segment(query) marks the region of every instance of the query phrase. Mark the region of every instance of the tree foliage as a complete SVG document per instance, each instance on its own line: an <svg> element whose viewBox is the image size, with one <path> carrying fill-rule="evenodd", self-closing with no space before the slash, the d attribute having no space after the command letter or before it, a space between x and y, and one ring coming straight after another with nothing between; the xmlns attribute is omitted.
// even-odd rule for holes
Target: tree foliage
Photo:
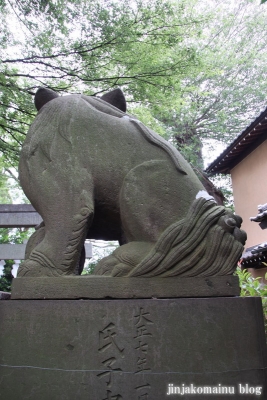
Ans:
<svg viewBox="0 0 267 400"><path fill-rule="evenodd" d="M156 0L148 1L86 1L15 1L2 2L2 24L5 28L1 41L5 44L1 51L0 77L1 137L1 149L10 164L16 164L19 149L29 125L35 114L32 103L32 96L39 86L47 86L62 93L71 92L83 92L94 96L119 85L126 91L129 102L148 101L148 93L152 88L157 92L171 92L173 75L184 75L184 71L195 63L195 49L184 44L184 30L187 25L194 27L196 21L185 13L183 3L174 7L169 3ZM14 34L8 21L9 17L20 32L20 36ZM180 47L178 52L173 51L174 47Z"/></svg>
<svg viewBox="0 0 267 400"><path fill-rule="evenodd" d="M132 112L149 125L174 143L195 166L202 167L202 143L211 138L227 143L256 116L265 104L266 82L266 39L265 31L266 5L260 6L257 1L241 0L237 2L213 0L180 0L176 2L169 0L121 0L78 0L0 0L1 20L0 51L0 150L4 157L5 165L9 168L17 165L19 150L29 126L36 113L33 106L32 98L38 86L47 86L62 94L83 92L90 95L98 95L119 85L124 91Z"/></svg>
<svg viewBox="0 0 267 400"><path fill-rule="evenodd" d="M251 122L266 106L266 96L267 66L266 62L267 50L267 37L263 34L266 23L266 7L259 6L256 2L244 1L233 2L227 1L222 2L210 1L208 11L204 12L199 2L196 8L196 19L205 14L207 23L203 23L201 32L198 37L192 37L190 41L196 44L196 56L200 61L192 73L179 83L179 91L180 95L177 99L175 87L170 100L175 106L160 107L156 110L159 119L164 123L170 134L175 140L179 148L192 163L201 167L202 163L201 147L204 141L212 139L227 144ZM204 1L202 6L207 8Z"/></svg>
<svg viewBox="0 0 267 400"><path fill-rule="evenodd" d="M241 291L240 295L243 297L261 297L263 310L263 314L265 330L266 340L267 342L267 286L261 283L261 278L253 278L251 274L246 269L242 270L237 267L236 274L238 277ZM265 279L267 279L267 275L266 273Z"/></svg>

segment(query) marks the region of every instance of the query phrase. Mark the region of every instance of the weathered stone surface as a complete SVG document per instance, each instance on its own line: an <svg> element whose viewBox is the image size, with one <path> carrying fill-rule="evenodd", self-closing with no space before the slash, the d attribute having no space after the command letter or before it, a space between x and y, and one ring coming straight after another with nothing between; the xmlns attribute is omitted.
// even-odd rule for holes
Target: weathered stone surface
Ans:
<svg viewBox="0 0 267 400"><path fill-rule="evenodd" d="M171 398L214 400L225 398L243 400L266 399L266 353L261 302L259 298L214 298L210 299L136 300L27 300L0 302L0 397L6 400L79 400L139 400L161 400ZM234 387L235 395L224 396L200 395L166 396L168 384L176 386L189 385L196 387ZM239 384L261 389L261 396L238 394Z"/></svg>
<svg viewBox="0 0 267 400"><path fill-rule="evenodd" d="M40 215L36 211L30 204L0 204L0 227L5 227L9 228L14 227L34 227L41 223L42 219Z"/></svg>
<svg viewBox="0 0 267 400"><path fill-rule="evenodd" d="M17 278L12 281L12 299L76 299L87 298L91 299L120 298L158 298L193 297L238 296L240 292L238 276L228 276L204 278L138 278L89 276L65 276L61 277Z"/></svg>
<svg viewBox="0 0 267 400"><path fill-rule="evenodd" d="M241 218L218 206L210 199L191 167L173 146L132 116L125 114L126 107L122 92L118 90L102 99L82 95L58 96L45 89L37 91L36 104L39 112L27 135L21 154L19 168L21 184L27 196L44 221L41 241L38 232L36 245L18 271L18 276L30 277L71 275L76 267L85 238L117 240L122 244L114 253L101 261L96 271L97 275L125 276L203 276L227 275L232 273L242 252L246 234L240 230Z"/></svg>
<svg viewBox="0 0 267 400"><path fill-rule="evenodd" d="M11 293L7 292L0 291L0 300L9 300L11 297Z"/></svg>
<svg viewBox="0 0 267 400"><path fill-rule="evenodd" d="M17 260L21 260L25 258L25 254L26 244L0 244L0 259L6 260L11 259Z"/></svg>
<svg viewBox="0 0 267 400"><path fill-rule="evenodd" d="M23 244L0 244L0 259L6 260L10 259L21 260L25 259L25 252L27 244L25 243ZM85 255L87 259L92 257L92 244L90 243L85 243Z"/></svg>

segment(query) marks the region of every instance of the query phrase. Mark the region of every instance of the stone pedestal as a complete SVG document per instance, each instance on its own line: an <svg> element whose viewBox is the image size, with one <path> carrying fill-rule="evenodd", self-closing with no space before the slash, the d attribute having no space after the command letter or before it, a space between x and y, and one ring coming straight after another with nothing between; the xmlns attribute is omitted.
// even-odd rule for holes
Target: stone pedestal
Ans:
<svg viewBox="0 0 267 400"><path fill-rule="evenodd" d="M11 294L8 292L6 292L0 291L0 300L9 300L11 298Z"/></svg>
<svg viewBox="0 0 267 400"><path fill-rule="evenodd" d="M261 304L260 298L219 297L215 298L133 299L109 300L12 300L0 302L0 397L7 400L123 400L204 399L267 399L266 376L266 351Z"/></svg>
<svg viewBox="0 0 267 400"><path fill-rule="evenodd" d="M162 298L203 297L219 297L236 296L240 295L239 280L237 276L228 275L224 276L184 278L177 277L165 278L148 278L140 277L136 278L120 277L113 278L106 276L86 276L40 277L24 277L14 279L12 283L12 299L101 299Z"/></svg>

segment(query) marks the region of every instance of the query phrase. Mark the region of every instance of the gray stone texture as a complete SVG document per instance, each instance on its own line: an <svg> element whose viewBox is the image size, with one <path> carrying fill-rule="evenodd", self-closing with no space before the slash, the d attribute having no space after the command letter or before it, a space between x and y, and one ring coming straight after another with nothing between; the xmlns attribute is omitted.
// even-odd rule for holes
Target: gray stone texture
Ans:
<svg viewBox="0 0 267 400"><path fill-rule="evenodd" d="M136 278L118 277L115 278L103 276L66 276L62 277L30 277L13 279L12 284L12 299L99 299L112 298L116 299L125 298L158 298L193 297L211 297L236 296L240 295L239 280L237 276L221 276L205 278L181 278L177 277L167 278L144 278L140 277Z"/></svg>
<svg viewBox="0 0 267 400"><path fill-rule="evenodd" d="M22 244L0 244L0 260L6 260L10 259L19 260L24 260L25 258L25 251L27 247L26 243ZM92 244L90 243L85 243L85 255L87 259L92 258Z"/></svg>
<svg viewBox="0 0 267 400"><path fill-rule="evenodd" d="M11 293L7 292L0 291L0 300L9 300L11 297Z"/></svg>
<svg viewBox="0 0 267 400"><path fill-rule="evenodd" d="M111 255L101 261L96 270L96 275L125 276L201 276L230 275L235 270L237 262L242 252L246 236L240 229L241 219L207 198L204 188L189 164L173 146L135 118L125 113L126 106L124 97L120 89L101 98L79 95L59 96L49 90L41 89L36 94L35 102L39 112L28 133L22 148L19 166L20 181L23 189L33 206L43 219L44 224L33 240L35 245L18 271L18 276L32 277L72 275L79 259L85 238L119 240L121 246Z"/></svg>
<svg viewBox="0 0 267 400"><path fill-rule="evenodd" d="M8 259L17 260L22 260L26 257L25 256L26 243L22 244L0 244L0 260L10 260Z"/></svg>
<svg viewBox="0 0 267 400"><path fill-rule="evenodd" d="M30 204L0 204L0 227L5 227L9 228L16 227L34 227L42 222L42 218L41 217Z"/></svg>
<svg viewBox="0 0 267 400"><path fill-rule="evenodd" d="M170 398L199 399L221 399L225 396L202 395L166 396L168 384L203 386L222 386L235 388L235 394L225 397L231 399L263 400L267 398L266 383L266 351L261 304L260 298L189 298L191 299L145 300L14 300L0 302L0 397L6 400L104 400L111 399L136 400L140 399L161 400ZM262 388L260 396L238 394L238 384Z"/></svg>

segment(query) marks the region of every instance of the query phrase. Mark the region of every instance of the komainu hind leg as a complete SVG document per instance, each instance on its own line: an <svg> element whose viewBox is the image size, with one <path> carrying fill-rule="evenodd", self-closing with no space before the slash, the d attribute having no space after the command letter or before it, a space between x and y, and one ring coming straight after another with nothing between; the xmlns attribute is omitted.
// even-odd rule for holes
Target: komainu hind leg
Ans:
<svg viewBox="0 0 267 400"><path fill-rule="evenodd" d="M43 221L39 226L35 228L36 230L28 240L25 252L25 259L28 259L33 250L41 243L45 236L45 227ZM83 271L85 262L86 255L85 246L83 246L81 252L81 254L75 268L74 273L76 275L81 275Z"/></svg>
<svg viewBox="0 0 267 400"><path fill-rule="evenodd" d="M39 181L33 174L32 180L38 190L35 189L32 196L28 196L32 203L43 218L45 226L44 238L31 252L28 259L23 262L18 271L18 276L57 276L74 274L82 249L88 229L92 221L94 209L93 202L93 191L92 180L89 174L86 170L78 170L76 176L71 167L66 167L64 176L59 176L58 168L50 164L45 172L47 180L49 179L49 188L41 182L44 176L39 177Z"/></svg>

